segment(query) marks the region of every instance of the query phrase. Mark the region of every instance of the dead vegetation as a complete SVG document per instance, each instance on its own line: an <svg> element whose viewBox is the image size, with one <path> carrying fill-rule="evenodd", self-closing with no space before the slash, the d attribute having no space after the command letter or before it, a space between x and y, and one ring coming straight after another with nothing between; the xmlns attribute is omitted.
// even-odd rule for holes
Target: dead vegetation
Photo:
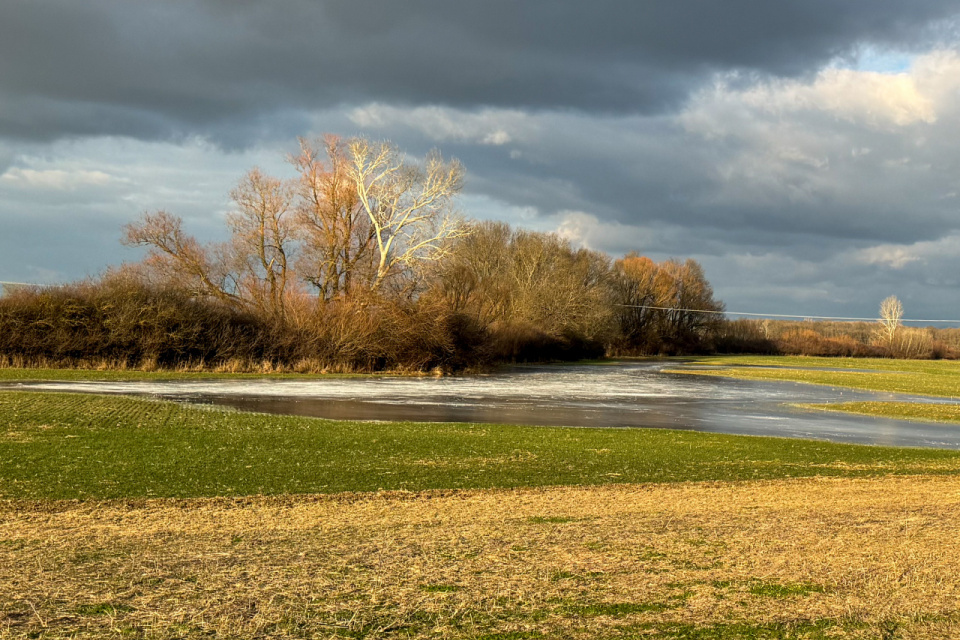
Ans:
<svg viewBox="0 0 960 640"><path fill-rule="evenodd" d="M205 243L190 234L182 218L164 210L149 211L125 227L124 242L147 252L143 260L121 266L89 281L54 287L21 287L0 298L0 366L102 367L159 370L338 372L461 370L504 362L569 360L619 354L699 352L709 348L708 334L716 322L677 307L720 310L701 266L693 260L656 262L632 254L614 263L605 253L575 246L559 234L511 229L508 224L466 220L456 206L465 175L460 163L433 153L416 162L388 143L330 137L300 141L300 152L289 159L293 172L287 180L252 169L236 184L224 242ZM636 308L654 303L671 309Z"/></svg>
<svg viewBox="0 0 960 640"><path fill-rule="evenodd" d="M715 336L715 345L718 353L748 353L770 355L799 355L817 357L895 358L902 359L960 359L960 329L954 328L914 327L898 326L894 332L875 322L851 321L812 321L740 319L719 324Z"/></svg>
<svg viewBox="0 0 960 640"><path fill-rule="evenodd" d="M740 483L703 483L513 490L95 503L6 503L0 511L0 637L293 637L436 638L631 637L698 638L947 638L960 632L960 541L956 534L960 509L960 478L889 477L877 479L814 479Z"/></svg>

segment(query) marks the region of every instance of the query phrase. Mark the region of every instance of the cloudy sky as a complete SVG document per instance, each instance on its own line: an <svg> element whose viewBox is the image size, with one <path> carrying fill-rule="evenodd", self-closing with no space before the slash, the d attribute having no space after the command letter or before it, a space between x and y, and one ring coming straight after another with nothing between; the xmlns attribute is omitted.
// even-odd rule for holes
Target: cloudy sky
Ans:
<svg viewBox="0 0 960 640"><path fill-rule="evenodd" d="M403 0L167 0L158 3L117 0L4 0L0 5L0 280L48 283L81 278L139 255L119 245L121 227L144 211L162 208L185 217L188 229L205 240L221 237L230 187L253 165L288 176L284 158L300 137L330 132L390 139L414 156L435 147L465 163L469 177L460 207L471 217L501 219L523 227L560 232L577 243L617 255L633 250L655 258L696 257L729 310L808 315L874 316L881 298L896 293L912 318L960 318L960 4L953 0L652 0Z"/></svg>

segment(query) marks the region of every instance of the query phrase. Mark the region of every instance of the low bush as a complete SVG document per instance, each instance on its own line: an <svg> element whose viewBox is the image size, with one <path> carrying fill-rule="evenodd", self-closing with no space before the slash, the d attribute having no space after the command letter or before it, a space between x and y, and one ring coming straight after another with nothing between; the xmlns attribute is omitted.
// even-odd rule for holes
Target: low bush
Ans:
<svg viewBox="0 0 960 640"><path fill-rule="evenodd" d="M209 298L199 298L173 288L150 286L130 278L108 277L101 280L45 289L22 290L0 300L0 359L5 365L131 368L160 368L193 367L227 370L370 371L392 369L464 368L480 361L484 339L468 319L425 304L386 302L310 304L305 301L284 320L240 310Z"/></svg>
<svg viewBox="0 0 960 640"><path fill-rule="evenodd" d="M724 323L718 327L713 339L716 352L725 354L794 355L837 357L875 357L925 359L960 359L960 329L947 329L899 327L890 343L877 339L876 325L868 322L828 322L768 320L737 320Z"/></svg>

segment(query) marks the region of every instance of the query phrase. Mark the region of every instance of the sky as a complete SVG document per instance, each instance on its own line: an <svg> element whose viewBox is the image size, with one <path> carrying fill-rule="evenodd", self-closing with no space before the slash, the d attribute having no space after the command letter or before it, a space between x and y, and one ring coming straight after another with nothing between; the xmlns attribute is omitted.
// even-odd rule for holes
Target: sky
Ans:
<svg viewBox="0 0 960 640"><path fill-rule="evenodd" d="M694 258L702 263L718 297L733 311L779 314L874 317L882 298L897 294L910 318L960 318L960 2L943 0L649 0L403 0L168 0L153 3L122 0L5 0L0 4L0 281L51 283L80 279L141 255L119 243L123 225L159 208L184 217L186 229L205 241L223 238L231 188L254 165L284 178L293 174L285 160L298 139L330 133L390 140L415 158L435 148L462 161L468 176L459 206L466 216L563 234L570 242L619 256L632 250L655 259Z"/></svg>

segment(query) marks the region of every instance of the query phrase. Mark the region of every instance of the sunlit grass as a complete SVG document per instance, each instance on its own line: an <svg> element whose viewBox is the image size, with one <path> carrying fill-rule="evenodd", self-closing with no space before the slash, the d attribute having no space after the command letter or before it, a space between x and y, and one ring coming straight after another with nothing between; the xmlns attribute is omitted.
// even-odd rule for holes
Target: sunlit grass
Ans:
<svg viewBox="0 0 960 640"><path fill-rule="evenodd" d="M896 419L951 423L960 423L960 405L947 404L894 402L857 402L826 404L802 404L794 405L802 408L816 410L836 411L850 413Z"/></svg>
<svg viewBox="0 0 960 640"><path fill-rule="evenodd" d="M690 364L714 365L715 369L676 369L677 372L700 375L711 375L756 380L788 381L876 391L948 397L960 397L960 361L901 360L866 358L828 358L789 356L716 356L693 359ZM868 370L864 371L849 371L849 369Z"/></svg>
<svg viewBox="0 0 960 640"><path fill-rule="evenodd" d="M0 551L0 608L9 637L196 637L619 638L759 640L909 637L956 637L960 624L953 600L957 580L956 498L957 490L960 451L890 448L666 430L557 428L480 424L338 421L246 413L143 399L0 391ZM905 522L922 535L903 535Z"/></svg>
<svg viewBox="0 0 960 640"><path fill-rule="evenodd" d="M860 476L893 473L960 473L960 452L883 448L791 439L751 437L667 430L533 427L488 424L334 421L299 417L250 414L141 399L70 394L0 392L0 498L112 498L165 496L183 497L391 490L408 490L756 479L824 475Z"/></svg>
<svg viewBox="0 0 960 640"><path fill-rule="evenodd" d="M724 640L959 638L960 543L955 522L960 499L960 477L888 476L880 478L834 478L448 492L58 503L0 501L0 638L380 638L435 639L522 638Z"/></svg>

